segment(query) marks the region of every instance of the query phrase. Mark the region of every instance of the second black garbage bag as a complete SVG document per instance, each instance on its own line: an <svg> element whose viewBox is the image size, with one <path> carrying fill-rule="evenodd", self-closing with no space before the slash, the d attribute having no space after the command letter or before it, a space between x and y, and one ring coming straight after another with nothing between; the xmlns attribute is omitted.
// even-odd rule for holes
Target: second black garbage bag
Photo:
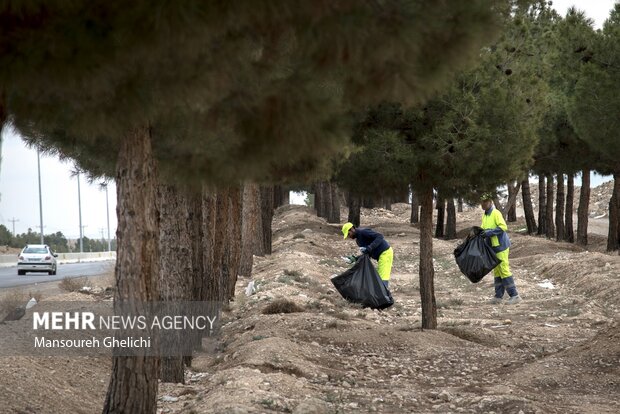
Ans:
<svg viewBox="0 0 620 414"><path fill-rule="evenodd" d="M457 247L454 251L454 255L458 266L461 271L471 282L476 283L478 282L501 262L497 257L493 249L486 240L484 236L484 231L479 227L473 227L471 232L464 242Z"/></svg>
<svg viewBox="0 0 620 414"><path fill-rule="evenodd" d="M367 254L362 254L351 268L343 273L331 279L335 287L345 299L351 302L360 304L364 307L369 307L373 309L384 309L393 305L394 301L389 291L385 286Z"/></svg>

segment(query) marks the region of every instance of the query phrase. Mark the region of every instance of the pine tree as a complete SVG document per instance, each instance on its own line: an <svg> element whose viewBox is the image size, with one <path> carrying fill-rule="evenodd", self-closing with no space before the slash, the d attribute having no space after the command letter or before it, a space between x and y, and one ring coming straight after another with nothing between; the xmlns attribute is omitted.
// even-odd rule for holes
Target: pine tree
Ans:
<svg viewBox="0 0 620 414"><path fill-rule="evenodd" d="M428 2L423 0L383 2L325 1L248 2L163 1L37 0L3 3L0 12L0 90L6 95L6 110L13 125L38 146L76 160L80 167L94 175L116 176L119 223L116 301L158 300L157 185L185 183L200 191L205 181L221 185L249 178L258 182L308 176L331 164L331 156L347 147L346 112L385 99L416 102L425 98L469 58L496 27L496 14L505 4L490 0ZM152 356L116 357L104 412L155 412L158 360ZM219 193L204 197L203 220L214 224L228 198ZM226 265L224 246L216 243L204 263L206 270ZM210 293L219 298L229 286L218 275ZM215 240L228 234L221 226L205 225L205 238L210 228L216 231Z"/></svg>
<svg viewBox="0 0 620 414"><path fill-rule="evenodd" d="M614 176L614 190L610 203L610 211L609 230L607 247L609 251L620 249L620 193L620 187L618 183L620 179L620 151L617 141L620 128L620 98L617 92L620 88L620 76L618 76L618 67L620 67L620 5L617 4L603 26L603 30L597 33L591 55L586 64L581 66L578 80L575 85L573 97L570 102L569 113L571 121L579 135L590 147L596 154L600 160Z"/></svg>

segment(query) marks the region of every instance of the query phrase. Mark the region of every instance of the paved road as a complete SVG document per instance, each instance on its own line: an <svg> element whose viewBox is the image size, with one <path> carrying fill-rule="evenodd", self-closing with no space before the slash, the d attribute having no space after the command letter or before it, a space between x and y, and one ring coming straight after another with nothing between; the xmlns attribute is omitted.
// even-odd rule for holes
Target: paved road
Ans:
<svg viewBox="0 0 620 414"><path fill-rule="evenodd" d="M94 276L103 274L113 272L115 262L112 260L107 261L98 261L79 263L59 264L57 271L57 275L51 276L46 273L27 273L23 276L18 276L16 266L12 267L6 267L0 268L0 288L14 287L61 280L67 277L72 278L86 276Z"/></svg>

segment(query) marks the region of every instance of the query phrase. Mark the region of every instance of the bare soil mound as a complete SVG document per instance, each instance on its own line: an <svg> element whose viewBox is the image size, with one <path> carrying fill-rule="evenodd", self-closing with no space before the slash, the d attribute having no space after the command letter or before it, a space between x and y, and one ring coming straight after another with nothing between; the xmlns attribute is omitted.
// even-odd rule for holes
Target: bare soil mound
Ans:
<svg viewBox="0 0 620 414"><path fill-rule="evenodd" d="M434 240L435 291L440 329L422 332L418 275L419 230L408 223L411 209L405 204L395 204L391 211L382 209L362 210L362 223L383 233L396 252L390 288L396 304L382 313L347 303L334 289L329 278L348 268L341 256L357 252L355 243L342 238L339 224L328 224L307 207L289 206L278 210L274 219L273 255L255 258L253 277L239 279L236 298L224 315L224 323L220 336L211 340L209 350L195 356L192 368L186 372L186 384L160 384L159 413L357 413L361 412L520 413L620 413L620 358L619 299L620 257L521 234L522 221L509 225L512 240L511 265L523 302L515 306L488 304L494 290L491 276L474 285L458 272L452 253L461 240ZM109 373L109 360L3 358L0 369L0 412L100 412ZM458 215L460 232L480 221L480 210L472 209ZM268 306L285 300L294 303L263 313ZM248 297L244 291L251 280L258 290Z"/></svg>

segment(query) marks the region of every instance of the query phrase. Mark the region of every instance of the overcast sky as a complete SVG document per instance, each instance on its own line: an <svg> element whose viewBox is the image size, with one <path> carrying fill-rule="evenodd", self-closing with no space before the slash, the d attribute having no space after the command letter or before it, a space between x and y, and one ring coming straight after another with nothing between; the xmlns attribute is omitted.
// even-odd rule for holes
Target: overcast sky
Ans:
<svg viewBox="0 0 620 414"><path fill-rule="evenodd" d="M10 220L16 219L15 230L18 234L26 232L29 227L39 232L39 211L37 165L37 152L24 146L22 139L7 128L2 133L2 160L0 166L0 223L12 231L13 225ZM60 231L70 238L79 238L78 200L77 179L71 176L72 165L60 162L56 157L41 156L41 170L44 234ZM90 238L101 238L101 230L107 238L106 207L106 193L96 185L88 185L81 176L82 224L86 226L83 234ZM617 0L554 0L553 5L560 14L564 15L567 9L573 5L585 12L587 16L594 20L596 28L600 28ZM111 235L113 238L116 230L116 189L112 183L108 189ZM304 197L293 195L290 201L302 203ZM601 183L602 177L595 177L592 183L593 187Z"/></svg>

